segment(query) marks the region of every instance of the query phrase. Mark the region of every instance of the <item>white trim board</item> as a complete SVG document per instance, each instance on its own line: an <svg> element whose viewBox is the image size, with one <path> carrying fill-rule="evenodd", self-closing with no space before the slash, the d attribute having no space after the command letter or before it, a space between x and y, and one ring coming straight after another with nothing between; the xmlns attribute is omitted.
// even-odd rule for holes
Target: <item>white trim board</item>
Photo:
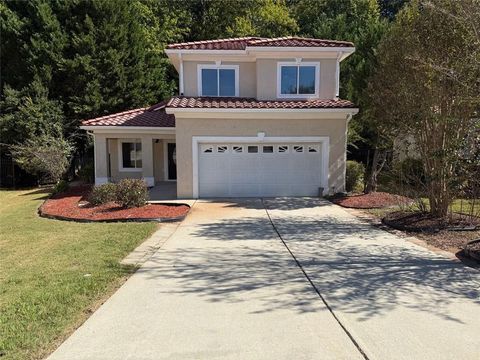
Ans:
<svg viewBox="0 0 480 360"><path fill-rule="evenodd" d="M267 52L272 53L287 52L300 53L298 52L316 53L332 53L341 51L343 54L341 60L343 60L350 55L355 52L356 48L354 47L340 47L342 46L334 47L272 47L268 46L264 47L258 46L247 46L245 50L223 50L179 49L168 49L164 50L167 55L192 54L205 55L209 56L214 55L253 55L258 52Z"/></svg>
<svg viewBox="0 0 480 360"><path fill-rule="evenodd" d="M359 112L359 108L324 108L294 109L286 109L282 108L268 109L263 109L243 108L239 109L231 108L184 108L166 107L166 114L172 114L185 112L196 113L202 112L219 113L232 113L236 112L241 113L340 113L351 114L355 115Z"/></svg>
<svg viewBox="0 0 480 360"><path fill-rule="evenodd" d="M80 129L89 131L93 131L95 133L132 133L163 134L167 135L168 134L175 134L175 127L150 127L144 126L146 127L138 126L80 126Z"/></svg>
<svg viewBox="0 0 480 360"><path fill-rule="evenodd" d="M234 137L212 136L192 136L192 162L193 166L192 173L192 182L193 186L192 193L193 198L199 198L199 170L198 166L199 158L199 145L203 143L283 143L320 143L322 151L322 183L321 185L324 189L324 193L328 192L329 170L329 145L330 138L327 136L316 136L312 137L308 136L294 137L287 136L283 137L266 137L262 136L252 137Z"/></svg>

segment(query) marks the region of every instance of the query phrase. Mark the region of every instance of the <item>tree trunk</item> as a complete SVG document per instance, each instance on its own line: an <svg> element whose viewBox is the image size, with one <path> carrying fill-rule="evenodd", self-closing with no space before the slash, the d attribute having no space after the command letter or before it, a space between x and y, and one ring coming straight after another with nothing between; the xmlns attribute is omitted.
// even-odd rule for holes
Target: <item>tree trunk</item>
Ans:
<svg viewBox="0 0 480 360"><path fill-rule="evenodd" d="M366 194L377 191L378 183L378 176L383 168L386 162L386 151L375 148L373 157L372 164L368 177L365 188L365 192Z"/></svg>

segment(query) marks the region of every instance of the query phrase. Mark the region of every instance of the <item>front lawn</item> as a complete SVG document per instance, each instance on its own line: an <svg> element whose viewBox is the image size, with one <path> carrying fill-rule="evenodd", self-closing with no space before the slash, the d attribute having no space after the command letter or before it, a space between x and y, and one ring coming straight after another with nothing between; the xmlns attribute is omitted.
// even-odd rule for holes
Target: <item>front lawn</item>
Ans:
<svg viewBox="0 0 480 360"><path fill-rule="evenodd" d="M47 195L45 191L36 189L20 191L0 191L0 358L5 359L35 359L43 357L56 347L66 336L86 319L93 309L109 296L134 269L120 265L119 261L151 234L158 226L154 223L76 223L40 218L37 214L37 209Z"/></svg>

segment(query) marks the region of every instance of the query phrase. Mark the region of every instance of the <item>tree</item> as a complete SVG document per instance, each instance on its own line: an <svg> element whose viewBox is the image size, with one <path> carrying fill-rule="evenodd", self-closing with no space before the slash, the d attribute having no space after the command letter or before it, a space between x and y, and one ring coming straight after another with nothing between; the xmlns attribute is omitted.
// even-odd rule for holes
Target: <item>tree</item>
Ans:
<svg viewBox="0 0 480 360"><path fill-rule="evenodd" d="M67 170L69 165L69 158L73 149L69 142L60 137L55 137L48 135L44 135L34 138L28 139L22 144L12 146L12 155L16 163L27 172L37 176L45 181L51 181L57 183L63 176Z"/></svg>
<svg viewBox="0 0 480 360"><path fill-rule="evenodd" d="M29 86L19 90L12 89L9 85L4 88L4 95L0 105L2 112L0 115L0 139L3 144L17 144L36 137L46 135L55 136L62 136L65 119L62 109L62 105L60 101L51 100L47 90L38 79L32 82Z"/></svg>
<svg viewBox="0 0 480 360"><path fill-rule="evenodd" d="M396 15L409 0L378 0L379 5L381 13L381 15L391 21L392 19L393 21L396 16Z"/></svg>
<svg viewBox="0 0 480 360"><path fill-rule="evenodd" d="M376 191L377 177L386 160L386 151L390 145L377 133L377 129L368 114L369 105L368 98L368 80L375 68L377 60L376 49L386 30L388 25L387 21L382 18L377 0L325 0L321 1L311 0L299 0L292 3L302 35L313 37L352 41L355 45L356 52L341 64L341 72L340 97L350 99L360 107L360 113L354 117L349 126L348 142L355 147L361 143L374 150L372 162L367 160L367 192Z"/></svg>
<svg viewBox="0 0 480 360"><path fill-rule="evenodd" d="M151 104L170 96L176 92L175 71L162 52L165 44L172 41L180 41L188 31L181 23L187 16L185 11L173 9L166 0L137 0L116 2L112 0L30 1L0 0L0 8L2 40L0 53L2 68L0 99L2 108L0 119L0 134L3 143L21 143L30 137L56 132L75 142L78 148L82 148L87 139L84 134L78 131L79 120Z"/></svg>
<svg viewBox="0 0 480 360"><path fill-rule="evenodd" d="M189 33L184 40L188 41L197 40L215 39L229 37L252 36L277 37L282 36L293 35L299 30L295 20L291 15L287 6L284 0L246 0L242 1L234 0L192 0L190 1L174 1L175 7L186 8L190 16Z"/></svg>
<svg viewBox="0 0 480 360"><path fill-rule="evenodd" d="M145 5L136 1L80 1L70 3L64 14L59 13L60 20L71 39L65 49L64 56L59 66L55 83L59 86L57 96L63 99L66 105L66 115L72 118L85 118L151 104L171 95L176 88L167 76L167 64L150 37L160 29L153 27L147 32L144 25L154 16Z"/></svg>
<svg viewBox="0 0 480 360"><path fill-rule="evenodd" d="M459 155L463 150L470 131L477 126L480 107L480 6L479 0L463 0L454 2L446 0L424 1L417 0L408 5L397 17L397 21L382 42L379 51L379 65L369 89L373 112L376 119L403 137L412 136L425 170L427 194L432 214L439 217L445 217L452 199L458 194L459 190L457 175L463 162Z"/></svg>

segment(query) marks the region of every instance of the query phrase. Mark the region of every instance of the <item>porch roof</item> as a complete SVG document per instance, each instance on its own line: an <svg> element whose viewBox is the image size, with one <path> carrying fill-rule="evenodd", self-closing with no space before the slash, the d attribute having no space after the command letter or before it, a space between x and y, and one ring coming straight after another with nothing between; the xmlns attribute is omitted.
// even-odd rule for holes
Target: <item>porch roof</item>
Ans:
<svg viewBox="0 0 480 360"><path fill-rule="evenodd" d="M165 113L165 109L167 102L164 101L150 107L140 108L104 116L82 121L82 126L113 126L111 127L119 126L124 127L128 126L133 127L158 127L162 128L169 127L175 128L175 115Z"/></svg>

